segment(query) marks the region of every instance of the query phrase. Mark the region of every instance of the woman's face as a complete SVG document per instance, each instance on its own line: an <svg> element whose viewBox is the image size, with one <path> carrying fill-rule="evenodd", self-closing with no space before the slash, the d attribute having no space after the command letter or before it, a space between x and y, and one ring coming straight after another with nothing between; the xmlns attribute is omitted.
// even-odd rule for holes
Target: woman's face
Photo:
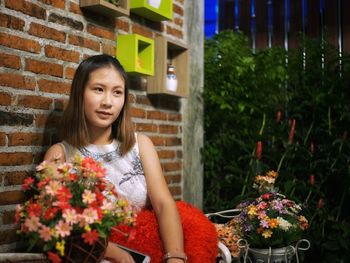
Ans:
<svg viewBox="0 0 350 263"><path fill-rule="evenodd" d="M96 70L90 73L89 79L85 86L84 95L84 112L89 127L92 131L97 130L111 129L113 123L118 117L123 107L125 100L125 85L124 80L118 71L111 67L105 67Z"/></svg>

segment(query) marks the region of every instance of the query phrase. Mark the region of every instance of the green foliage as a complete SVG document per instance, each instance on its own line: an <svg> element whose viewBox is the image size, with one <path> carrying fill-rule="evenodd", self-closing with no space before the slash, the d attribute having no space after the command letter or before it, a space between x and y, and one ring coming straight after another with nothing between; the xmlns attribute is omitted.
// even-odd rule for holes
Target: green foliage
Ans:
<svg viewBox="0 0 350 263"><path fill-rule="evenodd" d="M350 122L350 87L350 58L343 54L341 71L337 50L329 44L309 39L300 42L300 47L287 53L276 47L252 54L247 40L242 34L225 31L206 41L205 48L205 85L203 94L205 106L205 137L203 153L204 171L204 203L206 211L215 211L234 207L241 201L253 196L252 182L255 176L269 170L277 170L280 175L276 183L282 193L297 202L303 202L308 214L311 225L308 238L312 244L312 251L306 254L306 262L350 262L350 247L349 206L346 202L350 196L350 143L348 137ZM256 158L256 143L262 141L262 157ZM314 183L310 184L310 177L315 178Z"/></svg>

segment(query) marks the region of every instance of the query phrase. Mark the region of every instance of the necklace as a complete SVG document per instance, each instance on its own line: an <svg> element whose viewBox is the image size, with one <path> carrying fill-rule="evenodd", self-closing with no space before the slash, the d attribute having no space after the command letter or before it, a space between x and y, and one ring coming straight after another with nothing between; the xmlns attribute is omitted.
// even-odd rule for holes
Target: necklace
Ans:
<svg viewBox="0 0 350 263"><path fill-rule="evenodd" d="M91 152L91 151L84 147L79 147L78 149L83 156L86 157L91 157L95 159L97 161L102 161L106 163L108 163L112 161L117 158L119 158L121 157L119 149L119 145L116 149L110 152L106 153L99 153Z"/></svg>

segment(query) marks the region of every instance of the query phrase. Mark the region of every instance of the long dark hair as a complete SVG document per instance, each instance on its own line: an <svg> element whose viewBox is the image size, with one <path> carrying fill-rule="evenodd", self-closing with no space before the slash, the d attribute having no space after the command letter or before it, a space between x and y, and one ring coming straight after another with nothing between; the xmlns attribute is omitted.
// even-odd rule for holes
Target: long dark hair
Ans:
<svg viewBox="0 0 350 263"><path fill-rule="evenodd" d="M111 139L114 138L121 142L121 154L124 154L129 151L135 142L134 128L129 115L128 110L129 81L126 73L119 61L114 57L107 55L96 55L88 58L81 62L76 71L72 82L70 96L68 104L64 112L62 120L62 127L61 136L63 140L76 147L85 146L89 144L90 138L87 122L85 116L83 102L85 88L91 73L99 68L112 67L119 72L124 81L125 87L125 99L123 107L116 121L112 125L112 130Z"/></svg>

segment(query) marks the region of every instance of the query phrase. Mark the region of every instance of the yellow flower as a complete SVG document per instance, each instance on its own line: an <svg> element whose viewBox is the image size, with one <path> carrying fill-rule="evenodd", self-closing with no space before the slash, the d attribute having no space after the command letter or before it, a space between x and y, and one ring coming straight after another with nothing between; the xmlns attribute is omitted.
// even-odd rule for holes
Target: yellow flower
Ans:
<svg viewBox="0 0 350 263"><path fill-rule="evenodd" d="M251 204L248 208L248 214L249 216L253 216L257 214L257 210L256 206L252 205Z"/></svg>
<svg viewBox="0 0 350 263"><path fill-rule="evenodd" d="M56 249L62 257L64 254L65 242L63 239L61 242L57 242L56 245Z"/></svg>
<svg viewBox="0 0 350 263"><path fill-rule="evenodd" d="M84 228L86 232L87 232L91 231L91 227L89 225L85 225L85 228Z"/></svg>
<svg viewBox="0 0 350 263"><path fill-rule="evenodd" d="M268 237L269 239L272 235L272 231L270 230L265 230L262 232L262 236L267 239Z"/></svg>

